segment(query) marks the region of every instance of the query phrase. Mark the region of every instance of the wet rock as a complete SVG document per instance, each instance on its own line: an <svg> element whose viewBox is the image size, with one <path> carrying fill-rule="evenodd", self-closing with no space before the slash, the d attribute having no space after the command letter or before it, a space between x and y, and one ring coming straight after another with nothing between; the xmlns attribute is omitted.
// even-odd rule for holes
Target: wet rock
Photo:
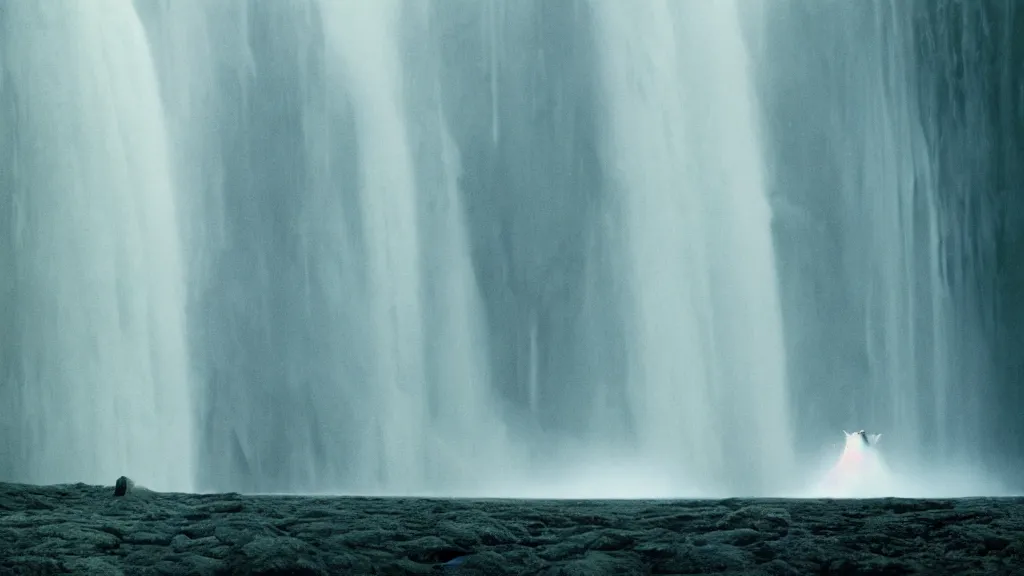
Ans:
<svg viewBox="0 0 1024 576"><path fill-rule="evenodd" d="M319 550L310 544L292 537L268 537L264 536L252 540L241 547L237 556L232 562L235 573L250 574L288 574L298 576L327 576L329 572Z"/></svg>
<svg viewBox="0 0 1024 576"><path fill-rule="evenodd" d="M168 494L145 491L124 478L122 497L111 499L109 488L82 485L40 486L0 484L0 574L194 574L214 576L242 574L441 574L457 576L521 574L550 575L622 575L659 573L800 574L932 574L955 573L1014 574L1024 562L1024 499L901 500L764 500L601 502L272 497L231 494Z"/></svg>
<svg viewBox="0 0 1024 576"><path fill-rule="evenodd" d="M115 483L114 496L118 497L126 496L133 486L133 482L125 476L122 476L117 479Z"/></svg>

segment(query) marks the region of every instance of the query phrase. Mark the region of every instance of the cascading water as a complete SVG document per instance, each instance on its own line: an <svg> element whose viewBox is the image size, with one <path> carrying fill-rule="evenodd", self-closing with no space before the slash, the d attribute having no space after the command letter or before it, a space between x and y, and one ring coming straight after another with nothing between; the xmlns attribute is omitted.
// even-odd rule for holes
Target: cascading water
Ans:
<svg viewBox="0 0 1024 576"><path fill-rule="evenodd" d="M0 4L0 479L107 482L124 473L153 488L294 492L565 496L640 496L790 493L794 464L844 428L884 433L883 453L963 454L989 438L989 456L1003 456L996 423L984 426L991 327L978 320L988 282L1012 294L1012 254L990 237L993 201L978 199L997 163L957 164L970 142L991 143L1016 116L1006 111L983 130L989 98L959 81L981 75L986 32L957 33L944 2L803 2L548 0L134 2L107 0L101 6ZM1012 108L1012 89L1003 88L999 105ZM1015 429L1004 406L999 424Z"/></svg>
<svg viewBox="0 0 1024 576"><path fill-rule="evenodd" d="M113 1L55 6L15 2L0 9L3 73L0 89L2 108L0 136L3 230L3 326L0 387L0 422L7 452L0 465L4 477L39 483L78 481L106 483L124 473L153 488L189 489L193 481L193 441L192 383L185 336L185 281L164 116L144 31L129 1Z"/></svg>
<svg viewBox="0 0 1024 576"><path fill-rule="evenodd" d="M622 266L630 325L628 387L633 422L640 452L667 464L675 477L707 491L718 485L730 492L760 493L777 487L792 465L781 324L762 165L746 54L735 4L652 2L633 4L609 1L595 4L608 121L605 169L612 177L625 228Z"/></svg>
<svg viewBox="0 0 1024 576"><path fill-rule="evenodd" d="M196 406L203 420L200 480L202 486L262 491L413 493L476 490L510 464L511 453L490 393L487 363L482 357L486 341L473 280L458 185L460 153L451 142L438 98L435 59L429 50L417 50L417 65L408 64L407 37L426 34L428 13L398 4L349 1L297 4L235 2L217 5L183 2L149 10L145 17L165 67L163 93L180 121L190 113L214 116L217 130L201 122L179 121L175 131L186 145L180 170L201 185L189 238L200 265L193 270L194 352L206 383ZM221 67L202 67L196 76L181 74L177 45L184 42L193 54L208 53ZM208 158L195 158L194 149L206 150Z"/></svg>
<svg viewBox="0 0 1024 576"><path fill-rule="evenodd" d="M360 161L358 201L364 238L369 339L371 352L369 375L373 398L364 434L378 441L366 443L366 457L376 461L375 468L381 470L380 482L407 491L424 483L422 468L426 457L425 435L428 425L425 402L423 305L421 301L421 258L419 254L416 189L406 134L401 95L401 65L395 40L399 6L392 2L377 3L344 2L322 5L328 62L343 68L344 82L337 88L348 88L355 116L354 127Z"/></svg>
<svg viewBox="0 0 1024 576"><path fill-rule="evenodd" d="M895 464L925 467L932 478L954 466L966 466L979 478L986 396L992 393L989 347L980 322L991 313L983 287L991 280L992 214L984 184L965 194L958 183L980 170L949 168L950 159L963 157L958 106L966 106L968 118L981 103L967 79L963 104L948 102L931 84L952 88L958 74L971 72L960 51L945 64L933 37L949 26L969 26L971 8L944 3L839 2L818 6L794 1L765 7L759 65L764 106L775 111L768 130L777 223L775 228L787 321L787 334L799 428L806 430L804 449L813 451L837 424L886 432L886 448ZM984 124L974 119L971 130L987 141ZM963 21L944 18L963 9ZM950 106L951 114L943 115L940 106ZM930 17L941 22L925 26Z"/></svg>
<svg viewBox="0 0 1024 576"><path fill-rule="evenodd" d="M406 493L475 488L468 480L497 479L495 468L503 465L493 457L511 457L502 443L502 429L489 403L488 376L480 358L474 294L456 184L459 163L439 108L428 103L411 102L427 119L423 132L431 138L424 143L432 152L429 158L414 159L405 107L404 74L400 39L402 4L398 2L369 3L352 1L327 3L322 6L329 77L338 66L336 94L347 93L351 103L360 162L358 203L361 207L368 319L372 358L369 376L374 396L365 430L374 441L364 442L362 458L373 461L378 474L363 490ZM417 167L435 171L434 178L417 178Z"/></svg>

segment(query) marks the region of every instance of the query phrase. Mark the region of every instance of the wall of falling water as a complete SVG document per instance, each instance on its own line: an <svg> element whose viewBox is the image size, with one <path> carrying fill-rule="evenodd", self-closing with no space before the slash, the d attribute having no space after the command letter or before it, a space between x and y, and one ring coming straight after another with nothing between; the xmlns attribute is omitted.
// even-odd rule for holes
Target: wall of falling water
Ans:
<svg viewBox="0 0 1024 576"><path fill-rule="evenodd" d="M436 80L437 57L421 49L415 68L405 61L407 38L425 38L429 14L403 9L399 3L330 2L281 4L238 4L233 11L186 4L150 13L150 29L186 29L189 18L232 18L236 28L216 29L236 52L217 55L223 67L205 79L215 99L209 106L221 125L206 134L203 126L182 126L182 138L202 143L223 159L223 175L197 204L217 200L192 234L205 263L191 303L198 320L194 354L203 358L207 387L198 404L205 422L201 484L214 487L238 486L253 491L431 492L475 489L510 465L505 431L491 397L480 306L471 271L458 179L461 158L449 135ZM165 94L179 92L196 78L178 78L165 84ZM173 45L157 51L173 58Z"/></svg>
<svg viewBox="0 0 1024 576"><path fill-rule="evenodd" d="M1007 258L1013 246L1014 191L1021 179L1002 159L1019 145L1022 104L1008 94L1019 92L1021 77L1015 66L1012 31L1021 18L1012 2L815 2L790 1L765 6L760 12L758 76L766 118L777 245L798 428L805 430L804 449L814 449L839 424L885 432L888 450L928 468L1006 466L1008 453L991 447L995 438L1019 446L1005 427L1016 427L1017 417L994 418L1000 404L1020 406L1015 380L998 355L1010 333L998 314L1013 314L1016 306L1005 300L1011 285Z"/></svg>
<svg viewBox="0 0 1024 576"><path fill-rule="evenodd" d="M0 4L0 479L107 482L124 473L154 488L305 492L630 496L780 493L793 482L793 464L847 427L884 433L886 445L936 466L965 460L1010 469L1022 454L1018 344L1024 315L1010 303L1020 286L1014 195L1024 175L1012 162L1024 134L1014 2L783 0L763 3L588 0L295 0L287 2L103 0L103 11L79 4Z"/></svg>
<svg viewBox="0 0 1024 576"><path fill-rule="evenodd" d="M30 3L7 4L0 13L3 76L0 85L0 155L0 209L4 241L0 245L3 335L0 339L0 432L4 436L0 472L4 478L40 483L82 481L101 484L130 471L138 481L154 488L191 488L195 426L191 406L193 387L185 334L185 279L177 219L177 187L172 175L163 107L145 33L130 3L113 0L89 5L71 3L58 9Z"/></svg>
<svg viewBox="0 0 1024 576"><path fill-rule="evenodd" d="M796 334L824 320L831 333L818 338L807 335L792 339L806 347L791 347L795 364L806 365L802 375L820 381L801 400L804 414L817 414L834 427L837 420L846 426L887 430L886 442L915 452L926 435L944 445L934 434L945 433L945 405L950 402L949 333L953 329L949 295L941 272L939 200L913 77L917 72L908 11L894 10L885 2L872 5L833 4L828 11L795 2L766 13L771 41L786 44L787 53L804 51L796 43L809 42L824 46L823 57L807 54L802 62L763 71L769 91L779 90L778 143L770 147L780 159L777 193L783 277L791 284L789 318ZM837 363L832 354L822 354L822 347L834 348L847 358ZM804 121L794 129L790 114L799 114ZM817 399L823 397L832 410L820 410ZM811 159L790 160L796 154L816 155ZM807 306L808 299L818 298L821 306ZM766 60L782 47L765 50ZM822 290L822 282L838 283Z"/></svg>
<svg viewBox="0 0 1024 576"><path fill-rule="evenodd" d="M674 476L705 482L704 491L716 484L735 492L760 493L780 486L792 463L782 332L767 201L749 65L735 3L649 2L639 5L605 2L595 8L605 87L606 163L625 227L621 273L626 286L629 326L627 388L639 449L657 460L672 462ZM746 471L751 482L740 483Z"/></svg>

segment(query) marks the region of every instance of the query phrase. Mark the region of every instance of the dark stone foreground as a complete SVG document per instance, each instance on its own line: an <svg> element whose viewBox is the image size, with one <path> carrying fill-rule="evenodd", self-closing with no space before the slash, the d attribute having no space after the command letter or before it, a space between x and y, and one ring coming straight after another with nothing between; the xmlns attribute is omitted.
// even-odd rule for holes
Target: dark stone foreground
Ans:
<svg viewBox="0 0 1024 576"><path fill-rule="evenodd" d="M0 484L0 574L79 574L88 575L209 574L428 574L477 575L534 574L554 575L709 574L1024 574L1024 499L880 500L563 501L457 500L239 496L235 494L193 495L132 490L127 497L114 498L113 488L82 485L40 486Z"/></svg>

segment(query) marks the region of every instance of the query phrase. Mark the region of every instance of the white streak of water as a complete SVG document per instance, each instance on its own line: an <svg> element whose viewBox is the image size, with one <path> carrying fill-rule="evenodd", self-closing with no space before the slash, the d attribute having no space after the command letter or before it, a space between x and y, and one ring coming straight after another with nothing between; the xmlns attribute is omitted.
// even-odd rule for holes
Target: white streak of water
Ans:
<svg viewBox="0 0 1024 576"><path fill-rule="evenodd" d="M20 403L4 401L3 419L19 418L23 444L21 477L34 483L80 481L108 484L124 473L153 488L187 490L192 484L192 441L191 378L185 344L184 278L175 198L162 105L146 37L130 0L61 3L14 3L4 6L3 62L17 106L15 116L13 194L18 205L17 262L13 270L19 322L4 329L18 332L20 370L15 372Z"/></svg>
<svg viewBox="0 0 1024 576"><path fill-rule="evenodd" d="M631 288L627 302L632 320L628 390L635 423L640 453L708 491L720 487L758 492L777 487L792 462L786 404L786 377L772 241L747 61L734 2L677 3L662 1L632 3L595 1L607 123L605 161L626 219L623 273Z"/></svg>

